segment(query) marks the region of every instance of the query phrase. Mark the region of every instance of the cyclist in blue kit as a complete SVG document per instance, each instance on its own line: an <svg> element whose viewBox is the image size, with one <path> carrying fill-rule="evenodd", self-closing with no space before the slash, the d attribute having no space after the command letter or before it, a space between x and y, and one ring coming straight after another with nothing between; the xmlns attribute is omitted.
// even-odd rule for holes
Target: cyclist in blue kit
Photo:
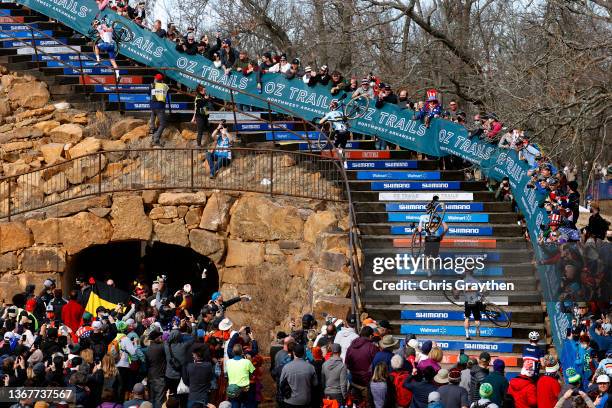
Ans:
<svg viewBox="0 0 612 408"><path fill-rule="evenodd" d="M440 243L444 236L448 231L448 226L440 217L437 212L437 211L443 204L438 202L438 196L434 196L431 202L426 205L426 214L420 215L418 229L419 233L425 231L425 245L423 254L427 257L436 257L439 255ZM441 224L442 229L438 228Z"/></svg>

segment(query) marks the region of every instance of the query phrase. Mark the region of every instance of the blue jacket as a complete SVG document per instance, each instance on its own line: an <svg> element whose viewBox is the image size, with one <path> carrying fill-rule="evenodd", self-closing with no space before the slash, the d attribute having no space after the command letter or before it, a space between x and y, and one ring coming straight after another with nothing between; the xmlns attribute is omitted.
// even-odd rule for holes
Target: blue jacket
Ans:
<svg viewBox="0 0 612 408"><path fill-rule="evenodd" d="M589 329L589 334L591 338L592 339L596 342L599 347L599 350L606 351L612 351L612 337L599 335L595 332L595 326L596 325L592 324Z"/></svg>

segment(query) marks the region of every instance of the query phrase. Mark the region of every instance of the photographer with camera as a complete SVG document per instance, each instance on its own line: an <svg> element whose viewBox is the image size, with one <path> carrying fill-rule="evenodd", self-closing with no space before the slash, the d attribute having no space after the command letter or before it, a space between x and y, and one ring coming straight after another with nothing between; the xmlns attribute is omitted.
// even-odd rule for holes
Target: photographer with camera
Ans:
<svg viewBox="0 0 612 408"><path fill-rule="evenodd" d="M216 141L214 148L207 152L206 157L209 166L210 178L214 178L216 173L223 167L229 166L232 158L231 147L232 143L229 131L227 129L224 121L222 121L212 133L212 137L213 141Z"/></svg>
<svg viewBox="0 0 612 408"><path fill-rule="evenodd" d="M176 51L190 55L194 55L198 54L198 44L195 40L195 36L193 33L189 33L186 37L178 37L177 40Z"/></svg>

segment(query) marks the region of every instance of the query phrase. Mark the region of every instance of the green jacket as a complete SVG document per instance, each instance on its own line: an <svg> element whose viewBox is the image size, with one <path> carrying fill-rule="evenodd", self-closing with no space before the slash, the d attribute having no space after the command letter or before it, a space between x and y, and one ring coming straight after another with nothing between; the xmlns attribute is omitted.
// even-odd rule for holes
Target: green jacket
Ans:
<svg viewBox="0 0 612 408"><path fill-rule="evenodd" d="M504 374L497 371L491 371L491 373L487 375L483 381L483 383L490 383L493 388L493 393L489 399L500 407L505 395L506 395L509 383Z"/></svg>

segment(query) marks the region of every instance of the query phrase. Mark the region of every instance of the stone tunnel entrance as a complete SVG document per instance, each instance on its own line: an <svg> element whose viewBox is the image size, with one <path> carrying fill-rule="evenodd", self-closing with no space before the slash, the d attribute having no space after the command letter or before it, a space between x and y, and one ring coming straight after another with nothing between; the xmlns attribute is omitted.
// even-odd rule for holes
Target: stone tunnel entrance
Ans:
<svg viewBox="0 0 612 408"><path fill-rule="evenodd" d="M193 311L197 312L204 303L210 298L211 294L219 289L219 278L216 266L209 258L200 254L189 248L157 242L149 243L142 241L127 241L91 246L72 256L69 261L64 276L64 287L72 288L76 277L80 276L91 277L101 280L112 279L118 287L126 290L134 288L134 281L145 282L150 285L156 277L162 274L168 276L168 286L172 292L182 288L185 283L190 283L195 294Z"/></svg>

